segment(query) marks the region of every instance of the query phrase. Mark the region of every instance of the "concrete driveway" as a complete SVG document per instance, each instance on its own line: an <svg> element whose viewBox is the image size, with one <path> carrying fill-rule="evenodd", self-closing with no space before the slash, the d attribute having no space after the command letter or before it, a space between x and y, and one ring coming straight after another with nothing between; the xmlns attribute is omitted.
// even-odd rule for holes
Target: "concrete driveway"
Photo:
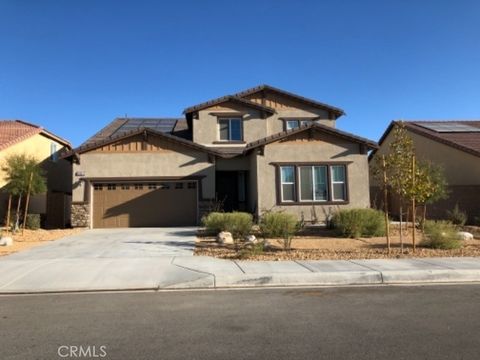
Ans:
<svg viewBox="0 0 480 360"><path fill-rule="evenodd" d="M79 234L71 236L20 252L10 255L8 259L29 260L76 258L80 259L95 258L109 258L113 259L155 257L190 256L194 253L196 228L184 228L139 228L117 229L101 229L87 230Z"/></svg>
<svg viewBox="0 0 480 360"><path fill-rule="evenodd" d="M8 256L0 257L0 293L80 291L150 289L192 286L211 286L211 275L174 264L174 259L192 258L197 229L192 227L183 228L146 228L90 230L17 253Z"/></svg>

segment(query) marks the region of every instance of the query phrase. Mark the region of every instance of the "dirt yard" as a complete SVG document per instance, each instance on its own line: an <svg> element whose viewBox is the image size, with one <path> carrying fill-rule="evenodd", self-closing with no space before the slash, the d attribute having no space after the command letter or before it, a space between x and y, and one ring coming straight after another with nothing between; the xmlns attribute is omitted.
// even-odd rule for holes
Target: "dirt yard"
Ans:
<svg viewBox="0 0 480 360"><path fill-rule="evenodd" d="M4 231L4 236L12 236L14 241L12 246L0 246L0 256L8 255L9 254L27 249L36 246L43 244L48 241L52 241L71 235L78 233L82 231L82 229L66 229L46 230L42 229L36 230L29 230L25 229L23 236L21 229L17 234L11 235L12 234L6 235Z"/></svg>
<svg viewBox="0 0 480 360"><path fill-rule="evenodd" d="M391 241L392 251L389 255L386 248L386 238L384 237L354 239L333 237L331 231L329 237L327 232L322 233L322 236L306 236L293 238L291 251L283 251L281 240L268 240L263 252L253 254L248 251L236 251L232 245L223 246L217 243L213 237L198 238L195 251L195 255L213 256L218 258L231 259L266 260L289 260L346 259L407 258L422 257L480 256L480 239L477 235L473 240L463 242L462 248L453 250L430 249L421 246L422 233L416 232L417 246L414 254L411 242L411 230L404 240L404 249L402 254L398 233L394 232Z"/></svg>

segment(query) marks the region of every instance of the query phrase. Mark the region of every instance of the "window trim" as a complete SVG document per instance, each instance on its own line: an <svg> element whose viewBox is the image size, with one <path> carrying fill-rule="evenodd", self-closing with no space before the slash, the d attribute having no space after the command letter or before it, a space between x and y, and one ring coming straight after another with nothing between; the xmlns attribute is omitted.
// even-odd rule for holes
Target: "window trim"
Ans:
<svg viewBox="0 0 480 360"><path fill-rule="evenodd" d="M243 142L244 140L244 132L243 117L239 116L220 116L218 117L217 118L217 126L218 142L225 143L234 143ZM232 139L231 136L231 126L232 120L236 120L240 121L240 139ZM228 139L221 139L220 125L221 121L228 121Z"/></svg>
<svg viewBox="0 0 480 360"><path fill-rule="evenodd" d="M295 202L298 200L297 195L297 190L296 192L297 185L296 185L298 181L297 180L298 177L296 171L296 166L285 165L281 167L279 167L279 173L280 179L279 177L280 187L280 198L283 204L284 203L290 203ZM281 168L284 167L292 167L293 169L293 182L283 182L282 177ZM293 200L284 200L283 195L283 185L293 185Z"/></svg>
<svg viewBox="0 0 480 360"><path fill-rule="evenodd" d="M298 171L299 186L298 191L298 202L303 203L310 203L314 202L323 203L330 201L330 193L331 191L329 187L330 179L329 173L330 173L330 165L322 165L316 164L318 165L300 165L296 166L296 171ZM325 167L326 171L326 178L327 200L316 200L316 194L315 170L313 170L317 167ZM302 199L301 190L301 173L300 175L301 168L310 168L312 171L311 175L312 185L312 200L308 199L304 200ZM333 198L333 193L332 196Z"/></svg>
<svg viewBox="0 0 480 360"><path fill-rule="evenodd" d="M276 193L277 205L325 205L336 205L349 204L349 189L348 166L351 162L311 162L305 163L301 162L295 163L270 163L276 167ZM313 167L318 166L327 166L327 200L300 200L300 167L307 167L309 166ZM281 167L285 167L290 166L294 167L295 180L294 185L294 195L295 201L283 201L283 193L281 177ZM344 182L345 200L333 200L333 194L332 173L331 166L344 166L345 172L345 180ZM312 173L312 181L315 177Z"/></svg>
<svg viewBox="0 0 480 360"><path fill-rule="evenodd" d="M283 121L283 130L285 131L290 130L297 129L302 126L306 123L310 124L314 122L320 118L316 117L312 118L298 117L284 117L279 119ZM293 121L297 122L297 127L290 129L288 129L287 123Z"/></svg>
<svg viewBox="0 0 480 360"><path fill-rule="evenodd" d="M345 166L344 167L344 181L341 182L333 180L333 171L330 171L332 175L329 181L331 196L331 201L335 202L344 201L348 200L347 191L346 180L347 182L347 170ZM334 196L334 184L343 184L343 188L344 194L346 199L335 199ZM334 166L342 166L334 164L329 167L330 168Z"/></svg>

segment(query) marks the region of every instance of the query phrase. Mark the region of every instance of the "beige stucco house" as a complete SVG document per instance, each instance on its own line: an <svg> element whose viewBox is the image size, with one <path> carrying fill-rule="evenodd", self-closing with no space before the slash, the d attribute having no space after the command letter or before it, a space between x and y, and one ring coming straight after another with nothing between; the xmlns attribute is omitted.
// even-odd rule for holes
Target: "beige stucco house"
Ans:
<svg viewBox="0 0 480 360"><path fill-rule="evenodd" d="M198 224L202 215L213 209L248 211L258 216L265 210L280 209L293 213L307 221L323 221L335 209L353 207L368 207L370 203L367 152L376 147L376 143L336 129L336 120L344 114L341 109L269 86L263 85L242 92L208 101L184 110L185 118L117 118L79 147L65 155L73 164L72 226L92 227L169 226Z"/></svg>
<svg viewBox="0 0 480 360"><path fill-rule="evenodd" d="M448 198L427 206L427 215L431 218L441 219L447 218L447 210L452 210L457 203L462 211L466 211L471 223L476 216L480 217L480 121L459 121L396 121L392 121L379 141L379 148L371 153L369 160L372 166L378 157L387 153L393 138L393 129L400 122L404 125L413 142L417 159L437 164L443 168L448 187ZM372 205L376 207L383 207L382 196L375 178L371 178L371 193ZM391 196L390 201L390 213L398 214L398 200Z"/></svg>
<svg viewBox="0 0 480 360"><path fill-rule="evenodd" d="M43 225L50 228L60 228L70 223L70 206L72 175L71 162L60 158L60 154L72 149L70 143L39 126L18 120L2 120L0 124L0 217L2 225L6 214L8 196L2 189L6 184L5 175L2 169L5 163L5 159L12 154L24 154L35 157L44 169L47 182L47 193L33 196L30 202L29 213L41 214Z"/></svg>

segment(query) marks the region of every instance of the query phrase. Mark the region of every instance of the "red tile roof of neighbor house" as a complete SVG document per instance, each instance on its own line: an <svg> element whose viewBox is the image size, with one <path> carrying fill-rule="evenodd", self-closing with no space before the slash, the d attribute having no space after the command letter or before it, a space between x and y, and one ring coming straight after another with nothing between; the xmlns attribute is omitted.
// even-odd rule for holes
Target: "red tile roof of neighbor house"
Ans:
<svg viewBox="0 0 480 360"><path fill-rule="evenodd" d="M399 120L392 121L380 139L378 144L381 146L383 142L396 124L404 124L407 129L412 132L430 139L476 156L480 156L480 120L452 120L436 121L432 120L428 121L422 120L412 120L408 121ZM370 159L374 155L375 151L370 155Z"/></svg>
<svg viewBox="0 0 480 360"><path fill-rule="evenodd" d="M41 127L24 121L18 120L0 120L0 150L3 150L13 145L29 138L37 134L41 134L54 140L62 144L67 148L71 149L71 144L67 141L53 134Z"/></svg>

